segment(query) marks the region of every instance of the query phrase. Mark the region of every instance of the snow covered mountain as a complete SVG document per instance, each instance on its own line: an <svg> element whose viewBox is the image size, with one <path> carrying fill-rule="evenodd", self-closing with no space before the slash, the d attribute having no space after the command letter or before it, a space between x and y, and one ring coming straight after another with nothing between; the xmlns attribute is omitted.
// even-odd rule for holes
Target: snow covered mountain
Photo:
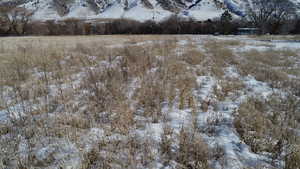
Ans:
<svg viewBox="0 0 300 169"><path fill-rule="evenodd" d="M85 19L108 18L128 18L142 21L147 20L161 20L173 14L177 14L183 16L192 17L199 20L204 20L219 17L224 10L229 9L234 13L238 15L243 15L243 10L248 0L1 0L0 5L6 5L12 3L14 3L31 10L35 11L34 19L43 20L54 19L77 18Z"/></svg>
<svg viewBox="0 0 300 169"><path fill-rule="evenodd" d="M251 0L1 0L0 5L6 5L10 3L14 3L31 10L35 11L34 19L40 20L59 19L74 18L87 19L110 18L127 18L141 21L150 20L161 20L173 14L177 14L181 16L191 17L201 21L218 17L227 9L237 16L241 16L245 15L245 7L249 4ZM294 1L299 3L298 0L292 0Z"/></svg>

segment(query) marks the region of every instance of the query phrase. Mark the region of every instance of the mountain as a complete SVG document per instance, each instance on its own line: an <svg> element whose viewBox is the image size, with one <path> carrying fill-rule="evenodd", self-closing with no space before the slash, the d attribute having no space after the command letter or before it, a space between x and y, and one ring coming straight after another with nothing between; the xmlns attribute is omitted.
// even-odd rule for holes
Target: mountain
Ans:
<svg viewBox="0 0 300 169"><path fill-rule="evenodd" d="M141 21L150 20L154 20L158 21L168 17L173 14L177 14L183 17L191 17L197 20L203 20L212 19L221 15L226 10L228 10L237 17L245 15L245 8L249 5L251 0L1 0L0 5L15 4L28 9L34 11L33 19L40 20L60 19L73 18L86 19L127 18ZM292 0L296 3L300 2L297 0Z"/></svg>

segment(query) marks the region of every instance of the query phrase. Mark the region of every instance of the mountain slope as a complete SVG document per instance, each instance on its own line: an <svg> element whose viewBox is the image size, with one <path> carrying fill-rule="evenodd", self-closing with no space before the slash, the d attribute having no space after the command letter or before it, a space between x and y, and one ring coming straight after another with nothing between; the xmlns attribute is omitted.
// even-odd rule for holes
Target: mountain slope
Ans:
<svg viewBox="0 0 300 169"><path fill-rule="evenodd" d="M12 0L5 0L0 3L0 5L5 5L13 3L31 10L35 11L34 18L38 20L58 19L73 18L89 19L102 18L128 18L142 21L147 20L161 20L173 14L177 14L183 16L192 17L198 20L205 20L220 16L223 11L227 9L227 6L234 6L234 10L242 7L246 2L239 1L234 3L230 0L63 0Z"/></svg>
<svg viewBox="0 0 300 169"><path fill-rule="evenodd" d="M34 15L34 19L41 20L57 19L76 18L84 19L119 18L127 18L141 21L150 20L154 20L159 21L173 14L177 14L184 17L191 17L197 20L203 20L212 19L221 15L225 10L229 10L233 14L237 16L245 16L245 7L250 4L251 0L1 0L0 5L5 5L13 3L26 8L35 12ZM299 0L292 0L295 4L299 5Z"/></svg>

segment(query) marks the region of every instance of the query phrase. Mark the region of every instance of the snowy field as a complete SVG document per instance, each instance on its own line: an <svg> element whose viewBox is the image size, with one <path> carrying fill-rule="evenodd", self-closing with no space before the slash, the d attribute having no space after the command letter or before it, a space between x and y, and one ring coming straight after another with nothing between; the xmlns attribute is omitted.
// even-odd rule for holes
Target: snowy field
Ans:
<svg viewBox="0 0 300 169"><path fill-rule="evenodd" d="M0 169L22 169L26 168L43 169L97 169L104 168L121 169L125 168L136 169L210 169L261 169L265 168L296 169L300 166L300 36L263 36L259 37L237 36L193 36L189 35L163 36L154 35L140 36L120 36L78 36L56 37L16 37L0 38Z"/></svg>

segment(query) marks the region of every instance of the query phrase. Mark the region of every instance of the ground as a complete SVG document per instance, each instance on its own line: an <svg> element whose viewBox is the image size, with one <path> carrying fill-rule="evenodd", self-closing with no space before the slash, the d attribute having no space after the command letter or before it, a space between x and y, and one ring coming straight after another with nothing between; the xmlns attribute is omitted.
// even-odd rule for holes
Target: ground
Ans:
<svg viewBox="0 0 300 169"><path fill-rule="evenodd" d="M220 169L271 168L296 169L300 167L300 124L300 36L224 36L172 35L116 35L110 36L11 37L0 38L0 168L74 169L107 168L193 168L202 169L213 168Z"/></svg>

